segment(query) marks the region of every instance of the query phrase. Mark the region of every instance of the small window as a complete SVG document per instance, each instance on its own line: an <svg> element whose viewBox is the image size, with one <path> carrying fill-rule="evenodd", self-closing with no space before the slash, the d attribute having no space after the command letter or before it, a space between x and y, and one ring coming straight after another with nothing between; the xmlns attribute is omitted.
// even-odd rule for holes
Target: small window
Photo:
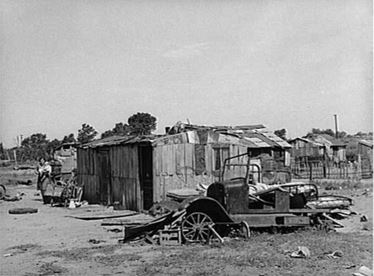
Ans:
<svg viewBox="0 0 374 276"><path fill-rule="evenodd" d="M214 148L214 160L215 164L214 166L214 170L219 170L221 166L221 159L220 148Z"/></svg>
<svg viewBox="0 0 374 276"><path fill-rule="evenodd" d="M214 154L214 170L220 170L223 168L225 160L228 158L229 158L229 148L227 147L223 148L213 148Z"/></svg>

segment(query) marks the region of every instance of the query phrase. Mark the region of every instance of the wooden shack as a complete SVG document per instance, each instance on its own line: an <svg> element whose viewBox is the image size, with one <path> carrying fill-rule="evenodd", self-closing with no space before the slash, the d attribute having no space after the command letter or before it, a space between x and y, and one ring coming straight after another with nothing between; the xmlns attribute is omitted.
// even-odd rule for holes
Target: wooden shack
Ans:
<svg viewBox="0 0 374 276"><path fill-rule="evenodd" d="M342 141L331 136L326 134L319 134L311 137L312 140L319 143L324 145L325 149L326 157L336 165L347 160L346 155L346 149L347 145L343 142Z"/></svg>
<svg viewBox="0 0 374 276"><path fill-rule="evenodd" d="M249 152L251 156L258 155L262 153L271 153L272 146L262 140L258 137L248 137L242 133L238 132L223 132L206 129L199 129L179 133L159 138L153 142L154 152L154 173L153 177L154 183L154 200L158 201L166 198L166 194L169 190L187 188L195 188L201 186L206 186L222 178L223 167L225 159ZM245 176L246 170L247 157L244 156L239 158L231 159L225 169L225 179ZM251 164L255 164L261 166L260 159L255 158L251 158ZM261 178L256 173L256 168L254 165L253 172L257 181Z"/></svg>
<svg viewBox="0 0 374 276"><path fill-rule="evenodd" d="M54 152L54 159L55 159L61 162L61 172L64 173L71 173L73 170L77 168L77 151L78 143L72 142L70 143L65 143L56 148Z"/></svg>
<svg viewBox="0 0 374 276"><path fill-rule="evenodd" d="M118 202L124 209L135 210L149 209L153 202L152 159L152 150L151 141L153 137L132 137L114 136L92 142L84 145L78 148L77 157L78 182L84 187L83 199L87 200L90 203L98 203L108 205Z"/></svg>
<svg viewBox="0 0 374 276"><path fill-rule="evenodd" d="M174 189L205 187L214 182L223 179L222 175L225 159L249 152L252 157L265 153L271 154L274 146L257 137L250 137L237 130L232 131L207 128L201 128L193 130L184 130L178 133L161 136L129 137L118 136L101 139L84 145L78 149L78 180L84 187L84 193L83 197L91 203L112 204L117 201L124 209L137 210L149 209L153 203L166 199L167 192ZM225 167L225 179L230 179L236 177L244 177L246 173L247 155L234 159L230 159ZM260 181L261 160L251 157L252 170L255 181Z"/></svg>
<svg viewBox="0 0 374 276"><path fill-rule="evenodd" d="M361 162L362 177L365 178L371 178L373 175L373 141L369 140L359 140L358 145L358 155Z"/></svg>
<svg viewBox="0 0 374 276"><path fill-rule="evenodd" d="M154 181L155 201L165 199L167 191L175 189L188 188L195 188L201 185L206 186L220 179L222 172L224 159L247 152L249 148L257 148L257 146L249 141L233 136L216 133L212 131L204 131L193 130L157 139L153 144L154 148ZM244 166L233 166L228 168L227 177L241 176L245 175ZM232 162L246 164L245 157ZM266 147L271 147L267 144Z"/></svg>
<svg viewBox="0 0 374 276"><path fill-rule="evenodd" d="M297 137L289 141L292 147L291 152L291 156L295 161L300 162L311 160L319 160L323 161L324 159L325 146L322 144L306 138Z"/></svg>
<svg viewBox="0 0 374 276"><path fill-rule="evenodd" d="M277 168L289 167L291 162L291 145L286 141L276 135L272 132L265 128L255 130L247 131L242 134L243 136L253 138L257 138L270 145L269 153L270 155L277 165Z"/></svg>

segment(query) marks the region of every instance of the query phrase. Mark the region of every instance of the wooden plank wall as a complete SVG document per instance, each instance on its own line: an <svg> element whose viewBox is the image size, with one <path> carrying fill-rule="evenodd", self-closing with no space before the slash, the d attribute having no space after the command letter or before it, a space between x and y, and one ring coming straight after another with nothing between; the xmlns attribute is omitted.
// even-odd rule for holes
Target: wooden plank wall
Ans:
<svg viewBox="0 0 374 276"><path fill-rule="evenodd" d="M126 145L114 146L110 148L109 157L110 155L111 173L111 178L110 203L117 201L126 209L138 211L142 209L143 201L139 180L139 171L138 148L136 144L128 144Z"/></svg>
<svg viewBox="0 0 374 276"><path fill-rule="evenodd" d="M99 203L99 185L98 176L94 173L98 170L96 170L96 158L93 149L78 149L77 154L77 164L78 184L83 185L83 199L87 200L90 203Z"/></svg>
<svg viewBox="0 0 374 276"><path fill-rule="evenodd" d="M131 145L113 146L109 148L109 157L111 170L110 173L110 183L108 190L107 200L108 204L112 204L117 201L126 209L138 211L142 209L143 203L142 193L139 181L139 170L138 149L137 145ZM101 173L98 165L97 150L89 148L87 149L78 149L77 165L78 173L78 183L84 186L84 193L83 198L90 203L100 203L100 189L99 176Z"/></svg>
<svg viewBox="0 0 374 276"><path fill-rule="evenodd" d="M189 143L170 144L156 145L153 149L153 163L154 171L153 175L154 187L154 197L153 199L155 202L166 199L166 194L168 191L176 189L189 188L195 189L199 184L207 186L215 181L218 181L218 177L213 176L214 163L213 148L212 144L205 144L205 171L197 176L195 171L196 167L195 144ZM245 176L245 167L239 167L237 166L228 168L227 178ZM232 156L247 152L247 147L236 145L221 145L229 147L229 154ZM243 157L238 160L232 162L239 163L246 162L246 157Z"/></svg>
<svg viewBox="0 0 374 276"><path fill-rule="evenodd" d="M230 160L230 164L238 165L236 166L230 166L227 168L227 176L225 176L225 179L235 178L236 177L245 177L246 173L246 167L244 166L238 166L241 165L246 165L248 160L246 156L243 156L238 158L232 159ZM243 154L247 152L247 147L240 146L236 145L230 145L230 157L237 155Z"/></svg>

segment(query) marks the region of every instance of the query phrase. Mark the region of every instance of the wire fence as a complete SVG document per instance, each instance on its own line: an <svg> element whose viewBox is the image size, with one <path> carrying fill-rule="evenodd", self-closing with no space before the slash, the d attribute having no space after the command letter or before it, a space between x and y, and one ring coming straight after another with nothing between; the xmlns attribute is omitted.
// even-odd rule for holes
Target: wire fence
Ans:
<svg viewBox="0 0 374 276"><path fill-rule="evenodd" d="M323 179L321 178L330 179L352 179L373 178L373 172L371 164L366 162L352 162L346 161L337 163L319 161L317 162L297 162L293 161L291 164L291 169L293 177L296 178Z"/></svg>

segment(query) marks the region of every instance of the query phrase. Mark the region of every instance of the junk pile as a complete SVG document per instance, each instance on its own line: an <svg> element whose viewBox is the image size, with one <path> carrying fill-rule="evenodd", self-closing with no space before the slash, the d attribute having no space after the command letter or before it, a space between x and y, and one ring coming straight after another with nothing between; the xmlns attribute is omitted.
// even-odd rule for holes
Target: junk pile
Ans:
<svg viewBox="0 0 374 276"><path fill-rule="evenodd" d="M200 187L205 188L205 190L199 189L201 190L195 189L191 189L185 188L183 189L171 190L166 193L166 196L172 200L176 201L177 202L182 202L187 199L189 199L193 197L197 197L203 195L204 195L206 189L204 186L200 186Z"/></svg>
<svg viewBox="0 0 374 276"><path fill-rule="evenodd" d="M28 180L10 179L8 179L8 183L6 184L11 185L22 185L31 186L32 184L32 180L28 179Z"/></svg>
<svg viewBox="0 0 374 276"><path fill-rule="evenodd" d="M134 212L127 215L116 217L114 214L121 212L115 210L113 216L107 216L100 225L111 228L107 231L116 232L122 232L123 236L122 242L144 242L152 244L180 244L182 240L180 229L180 223L182 218L185 213L185 210L177 211L180 207L180 203L173 201L164 201L156 204L148 211L148 214ZM131 212L133 211L121 211L123 212Z"/></svg>
<svg viewBox="0 0 374 276"><path fill-rule="evenodd" d="M353 204L352 199L347 197L328 195L319 196L317 185L300 182L272 185L261 184L247 185L241 178L230 182L213 183L204 191L202 186L198 190L186 189L169 191L166 196L172 200L155 204L150 210L150 214L160 216L153 220L142 218L136 222L135 216L121 221L109 222L113 225L122 226L124 230L124 242L135 240L144 240L151 243L188 242L208 242L214 239L224 242L223 237L234 235L244 238L250 237L250 228L285 227L303 227L313 225L327 225L335 227L344 227L338 220L353 214L348 208ZM109 225L108 221L102 225Z"/></svg>
<svg viewBox="0 0 374 276"><path fill-rule="evenodd" d="M45 189L42 193L43 201L45 203L49 203L53 206L59 206L63 205L65 207L74 208L78 207L82 205L82 200L81 202L83 192L83 188L76 185L75 181L69 181L65 182L65 181L60 180L58 181L53 181L49 182Z"/></svg>
<svg viewBox="0 0 374 276"><path fill-rule="evenodd" d="M354 276L372 276L373 274L373 270L365 266L361 266L357 272L353 273Z"/></svg>
<svg viewBox="0 0 374 276"><path fill-rule="evenodd" d="M38 175L37 189L42 191L41 192L44 204L51 204L51 206L62 206L72 208L80 207L83 204L87 204L86 202L82 202L83 188L82 186L78 185L77 181L76 170L71 171L70 177L67 177L66 174L62 174L61 169L61 164L58 162L46 163L37 171Z"/></svg>
<svg viewBox="0 0 374 276"><path fill-rule="evenodd" d="M26 195L23 193L18 192L14 195L8 195L6 189L4 185L0 185L0 200L9 201L18 201L22 199L22 196Z"/></svg>
<svg viewBox="0 0 374 276"><path fill-rule="evenodd" d="M31 165L24 164L26 165L21 165L13 167L13 170L35 170L36 168L35 166Z"/></svg>

